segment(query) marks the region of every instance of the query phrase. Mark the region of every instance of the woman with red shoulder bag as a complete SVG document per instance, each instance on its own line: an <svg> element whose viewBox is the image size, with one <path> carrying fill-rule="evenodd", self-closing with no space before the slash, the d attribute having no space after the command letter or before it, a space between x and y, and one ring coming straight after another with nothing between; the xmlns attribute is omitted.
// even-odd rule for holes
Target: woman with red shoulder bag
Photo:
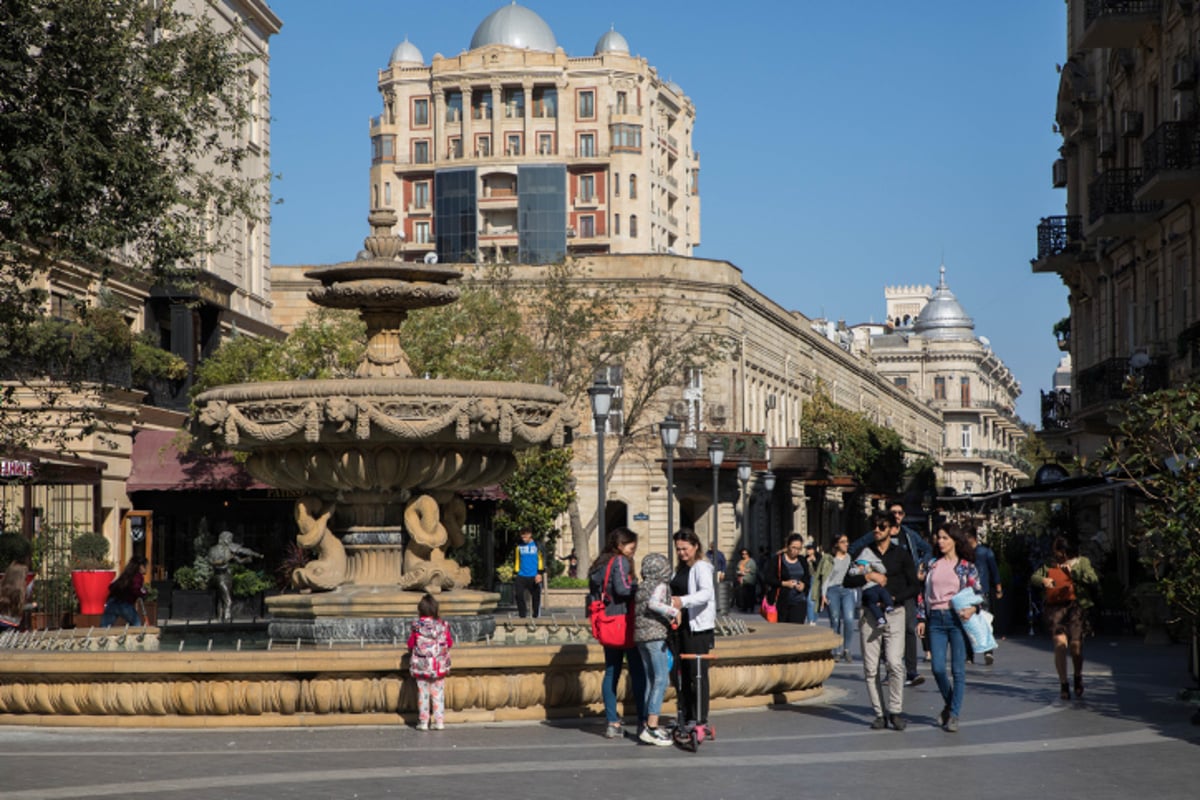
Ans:
<svg viewBox="0 0 1200 800"><path fill-rule="evenodd" d="M645 674L642 661L633 644L633 610L637 586L634 569L633 556L636 551L638 535L630 529L621 527L609 532L605 548L588 569L589 587L589 600L593 603L598 600L603 603L603 611L607 616L626 616L628 636L621 645L603 643L605 656L605 673L602 689L606 718L605 738L613 739L625 737L616 691L624 662L628 659L631 691L636 699L639 727L645 724Z"/></svg>

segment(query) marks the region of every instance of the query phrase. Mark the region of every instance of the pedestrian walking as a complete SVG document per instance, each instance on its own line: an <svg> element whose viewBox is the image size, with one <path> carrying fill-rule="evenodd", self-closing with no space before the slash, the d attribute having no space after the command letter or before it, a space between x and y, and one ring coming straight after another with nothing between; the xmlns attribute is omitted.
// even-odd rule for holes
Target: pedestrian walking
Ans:
<svg viewBox="0 0 1200 800"><path fill-rule="evenodd" d="M716 596L714 567L702 557L702 545L693 530L680 528L673 537L678 563L670 582L673 606L682 612L678 630L678 647L681 654L705 655L711 652L715 644ZM677 663L678 680L677 705L694 713L696 718L687 720L688 725L707 726L709 705L708 659L696 659L696 665Z"/></svg>
<svg viewBox="0 0 1200 800"><path fill-rule="evenodd" d="M821 584L821 601L823 606L827 608L832 629L842 636L842 647L834 652L834 656L848 663L852 661L851 644L858 612L857 591L842 586L853 560L849 555L849 539L847 535L841 534L835 539L829 561L830 565L828 573Z"/></svg>
<svg viewBox="0 0 1200 800"><path fill-rule="evenodd" d="M629 615L629 624L635 623L632 613L638 587L634 574L633 556L637 549L638 535L632 530L622 527L609 532L604 550L588 568L589 588L589 601L606 598L606 613L613 616ZM617 690L624 664L628 661L631 689L636 702L639 733L645 721L645 673L642 660L636 649L626 646L604 646L605 674L601 688L606 718L605 738L623 738L624 730L617 694ZM633 645L633 638L629 637L629 645Z"/></svg>
<svg viewBox="0 0 1200 800"><path fill-rule="evenodd" d="M862 575L848 574L843 583L847 588L858 589L870 581L885 587L892 599L892 610L886 613L885 624L880 624L871 614L861 614L859 627L865 679L871 704L875 715L871 728L879 731L889 726L901 732L908 726L903 715L905 617L907 601L915 599L920 589L917 579L916 567L908 551L893 543L893 537L899 534L900 522L894 515L880 511L873 515L874 542L868 547L881 562L887 574L872 572ZM886 696L880 677L880 668L885 658L887 670Z"/></svg>
<svg viewBox="0 0 1200 800"><path fill-rule="evenodd" d="M798 533L792 533L787 537L785 549L777 554L774 560L768 561L766 581L769 597L778 610L778 622L783 623L804 624L807 618L808 588L811 581L808 566L808 562L803 553L804 537Z"/></svg>
<svg viewBox="0 0 1200 800"><path fill-rule="evenodd" d="M643 560L641 571L642 579L636 592L635 629L634 637L645 673L645 725L638 735L639 741L656 746L671 745L671 735L658 727L659 717L666 689L670 681L668 635L678 624L681 612L673 607L668 580L672 572L668 559L660 553L652 553Z"/></svg>
<svg viewBox="0 0 1200 800"><path fill-rule="evenodd" d="M953 597L968 587L979 591L979 573L973 561L974 553L965 531L956 524L939 525L934 544L938 554L925 563L925 578L917 634L923 638L928 630L931 649L932 671L944 704L938 719L946 732L957 732L965 691L965 673L967 638L962 625L978 611L977 607L969 605L958 611L952 605ZM947 675L947 650L950 654L950 676Z"/></svg>
<svg viewBox="0 0 1200 800"><path fill-rule="evenodd" d="M519 533L520 540L515 549L513 559L514 593L519 617L524 618L529 615L529 609L525 603L528 594L534 618L540 617L541 605L541 594L545 571L543 554L539 544L533 540L533 531L529 528L524 528Z"/></svg>
<svg viewBox="0 0 1200 800"><path fill-rule="evenodd" d="M1059 536L1054 539L1048 559L1030 578L1030 588L1043 594L1043 623L1053 639L1055 667L1060 681L1060 698L1068 701L1071 696L1067 673L1067 656L1069 651L1073 668L1075 698L1081 698L1085 692L1082 676L1083 660L1083 638L1089 633L1086 613L1093 603L1089 593L1098 583L1098 576L1087 557L1071 555L1066 537Z"/></svg>

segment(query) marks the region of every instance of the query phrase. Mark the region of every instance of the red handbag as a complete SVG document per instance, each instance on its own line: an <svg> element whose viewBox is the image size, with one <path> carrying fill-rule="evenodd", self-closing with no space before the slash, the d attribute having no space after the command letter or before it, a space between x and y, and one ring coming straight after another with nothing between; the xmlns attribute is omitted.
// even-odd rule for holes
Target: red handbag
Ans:
<svg viewBox="0 0 1200 800"><path fill-rule="evenodd" d="M759 610L762 617L769 623L778 623L778 612L777 605L781 587L777 587L774 594L774 602L769 602L767 596L764 594ZM782 555L777 556L777 577L782 571Z"/></svg>
<svg viewBox="0 0 1200 800"><path fill-rule="evenodd" d="M612 601L607 590L614 560L620 556L614 555L609 560L602 585L600 598L589 602L588 611L593 636L602 646L626 649L633 647L633 638L634 626L629 613L616 615L607 613L607 605Z"/></svg>

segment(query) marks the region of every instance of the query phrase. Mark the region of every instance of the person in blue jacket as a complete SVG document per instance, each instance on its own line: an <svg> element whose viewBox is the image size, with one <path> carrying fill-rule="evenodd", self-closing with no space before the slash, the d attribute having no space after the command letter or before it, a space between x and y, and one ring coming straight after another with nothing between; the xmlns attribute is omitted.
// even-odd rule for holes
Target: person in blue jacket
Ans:
<svg viewBox="0 0 1200 800"><path fill-rule="evenodd" d="M515 549L513 563L514 591L519 617L524 618L530 615L526 602L526 593L530 597L533 617L540 617L541 605L541 593L545 570L543 555L539 545L533 539L533 530L526 528L519 531L520 541Z"/></svg>

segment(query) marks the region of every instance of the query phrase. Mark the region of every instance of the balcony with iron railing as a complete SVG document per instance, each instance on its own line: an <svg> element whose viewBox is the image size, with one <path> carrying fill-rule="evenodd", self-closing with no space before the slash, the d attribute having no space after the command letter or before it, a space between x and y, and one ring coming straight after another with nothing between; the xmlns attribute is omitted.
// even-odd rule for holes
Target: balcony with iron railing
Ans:
<svg viewBox="0 0 1200 800"><path fill-rule="evenodd" d="M1143 182L1137 191L1137 200L1171 200L1182 199L1200 191L1200 128L1195 123L1174 121L1160 124L1142 144Z"/></svg>
<svg viewBox="0 0 1200 800"><path fill-rule="evenodd" d="M1138 45L1142 35L1161 18L1162 0L1086 0L1084 10L1084 27L1077 45L1079 49L1134 47Z"/></svg>
<svg viewBox="0 0 1200 800"><path fill-rule="evenodd" d="M1041 391L1041 426L1043 431L1057 431L1069 429L1071 414L1071 391L1066 389Z"/></svg>
<svg viewBox="0 0 1200 800"><path fill-rule="evenodd" d="M1061 216L1042 217L1037 228L1037 257L1031 260L1031 265L1034 272L1058 272L1069 264L1077 261L1084 248L1083 224L1081 215L1065 215Z"/></svg>
<svg viewBox="0 0 1200 800"><path fill-rule="evenodd" d="M1080 411L1126 400L1136 393L1147 393L1166 388L1168 384L1168 365L1163 358L1150 358L1144 367L1134 367L1129 357L1119 357L1106 360L1079 371L1075 378L1073 388L1078 397L1078 407Z"/></svg>
<svg viewBox="0 0 1200 800"><path fill-rule="evenodd" d="M1145 180L1142 168L1115 168L1104 171L1088 188L1089 214L1084 230L1085 237L1132 235L1162 208L1162 201L1137 200L1137 192Z"/></svg>

